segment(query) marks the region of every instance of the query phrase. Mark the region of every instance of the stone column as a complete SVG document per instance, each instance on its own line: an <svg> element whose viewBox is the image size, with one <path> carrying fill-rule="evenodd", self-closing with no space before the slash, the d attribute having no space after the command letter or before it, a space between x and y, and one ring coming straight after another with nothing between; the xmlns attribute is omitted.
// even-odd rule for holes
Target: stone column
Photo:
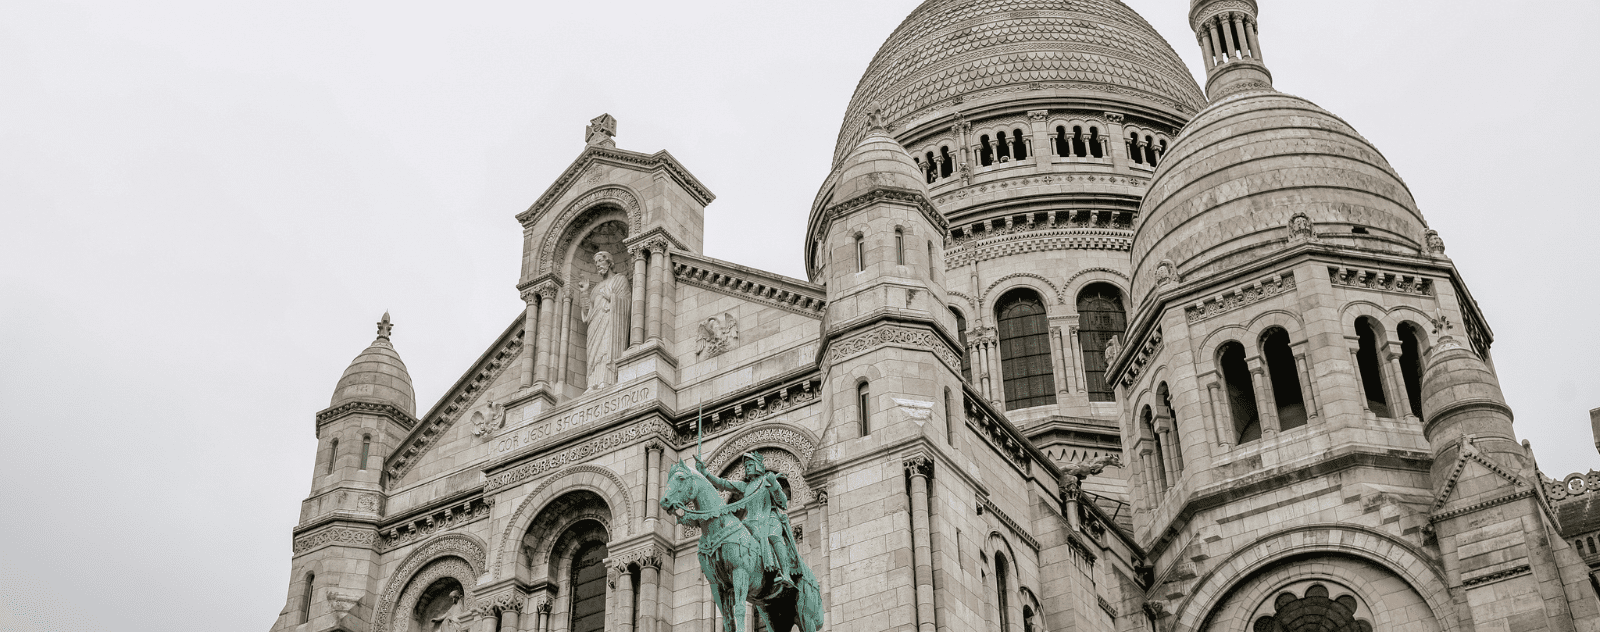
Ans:
<svg viewBox="0 0 1600 632"><path fill-rule="evenodd" d="M658 555L654 553L640 560L641 576L639 598L638 632L655 632L657 625L658 606L657 605L660 567L661 561Z"/></svg>
<svg viewBox="0 0 1600 632"><path fill-rule="evenodd" d="M1164 487L1161 483L1153 457L1154 451L1150 445L1154 440L1143 440L1139 449L1146 486L1149 491L1149 496L1154 501L1149 505L1152 509L1159 504L1165 491Z"/></svg>
<svg viewBox="0 0 1600 632"><path fill-rule="evenodd" d="M631 572L624 563L616 568L617 577L616 581L617 617L616 632L634 632L634 593Z"/></svg>
<svg viewBox="0 0 1600 632"><path fill-rule="evenodd" d="M1351 367L1355 383L1357 398L1364 413L1368 413L1372 412L1368 404L1368 398L1365 392L1365 385L1360 373L1360 364L1358 356L1359 350L1359 346L1350 346L1349 348ZM1351 341L1358 345L1359 341Z"/></svg>
<svg viewBox="0 0 1600 632"><path fill-rule="evenodd" d="M1267 438L1275 435L1279 430L1275 414L1272 408L1272 402L1264 385L1264 371L1260 364L1259 358L1249 362L1249 370L1255 391L1258 409L1258 419L1262 429L1262 437Z"/></svg>
<svg viewBox="0 0 1600 632"><path fill-rule="evenodd" d="M1294 355L1301 382L1302 395L1307 412L1308 424L1311 418L1319 418L1314 388L1308 368L1306 357L1304 353Z"/></svg>
<svg viewBox="0 0 1600 632"><path fill-rule="evenodd" d="M1065 364L1064 352L1061 343L1061 332L1059 328L1053 327L1049 329L1051 345L1049 349L1051 353L1053 367L1055 371L1055 384L1059 394L1065 394L1069 392Z"/></svg>
<svg viewBox="0 0 1600 632"><path fill-rule="evenodd" d="M538 319L539 333L536 365L537 369L536 382L548 383L551 363L550 350L555 290L546 286L538 291L539 301L539 315Z"/></svg>
<svg viewBox="0 0 1600 632"><path fill-rule="evenodd" d="M1263 62L1261 47L1259 40L1259 33L1256 27L1256 23L1254 19L1246 19L1246 28L1249 32L1249 39L1252 46L1252 54L1257 62Z"/></svg>
<svg viewBox="0 0 1600 632"><path fill-rule="evenodd" d="M991 382L991 388L993 392L991 399L997 402L1004 402L1003 360L1000 353L997 338L992 338L988 343L990 364L994 378Z"/></svg>
<svg viewBox="0 0 1600 632"><path fill-rule="evenodd" d="M1233 446L1233 432L1230 413L1229 418L1225 419L1218 407L1218 402L1221 397L1219 384L1214 381L1207 384L1203 392L1206 399L1204 410L1210 411L1211 423L1215 442L1221 446Z"/></svg>
<svg viewBox="0 0 1600 632"><path fill-rule="evenodd" d="M553 381L558 386L566 383L570 364L569 356L571 332L574 328L572 322L574 318L572 296L563 297L560 308L561 312L558 322L560 343L554 353L557 360L554 369Z"/></svg>
<svg viewBox="0 0 1600 632"><path fill-rule="evenodd" d="M630 320L630 346L640 344L644 341L646 261L647 256L645 248L641 246L636 246L631 253L633 257L634 267L632 282L632 314Z"/></svg>
<svg viewBox="0 0 1600 632"><path fill-rule="evenodd" d="M829 494L827 486L823 485L814 489L815 500L817 504L819 517L819 531L817 535L817 543L821 550L822 564L823 568L830 574L832 569L829 523L828 513L829 507ZM825 578L830 580L822 583L822 595L824 611L828 609L831 594L831 578Z"/></svg>
<svg viewBox="0 0 1600 632"><path fill-rule="evenodd" d="M1070 326L1066 340L1069 356L1072 360L1074 368L1074 376L1077 386L1078 391L1082 393L1087 391L1086 381L1086 377L1082 363L1077 361L1082 357L1078 348L1078 328L1075 326Z"/></svg>
<svg viewBox="0 0 1600 632"><path fill-rule="evenodd" d="M655 530L660 512L659 501L661 482L661 462L664 446L660 441L652 440L645 446L647 459L646 482L646 505L644 513L647 533Z"/></svg>
<svg viewBox="0 0 1600 632"><path fill-rule="evenodd" d="M518 609L514 606L510 606L501 609L499 615L499 632L519 632L520 616Z"/></svg>
<svg viewBox="0 0 1600 632"><path fill-rule="evenodd" d="M536 614L535 621L535 628L530 632L548 632L550 628L551 610L551 605L547 597L540 601L533 607Z"/></svg>
<svg viewBox="0 0 1600 632"><path fill-rule="evenodd" d="M1257 61L1255 53L1255 48L1253 44L1253 39L1249 33L1248 20L1248 16L1239 15L1236 22L1241 40L1241 49L1242 53L1248 53L1251 58Z"/></svg>
<svg viewBox="0 0 1600 632"><path fill-rule="evenodd" d="M903 465L909 478L911 498L912 532L916 605L916 620L919 632L935 632L934 598L931 542L928 500L928 477L932 474L933 460L921 452L906 456Z"/></svg>
<svg viewBox="0 0 1600 632"><path fill-rule="evenodd" d="M661 336L661 323L663 311L663 263L666 257L666 247L664 243L658 242L650 245L648 302L647 335L648 339L660 341Z"/></svg>
<svg viewBox="0 0 1600 632"><path fill-rule="evenodd" d="M1197 41L1202 50L1204 65L1208 70L1215 66L1212 54L1213 48L1211 44L1208 31L1197 32Z"/></svg>
<svg viewBox="0 0 1600 632"><path fill-rule="evenodd" d="M522 297L526 304L523 342L527 352L520 369L519 383L521 388L531 387L534 382L535 369L537 354L541 347L538 340L539 334L539 299L537 293L529 292L524 292Z"/></svg>
<svg viewBox="0 0 1600 632"><path fill-rule="evenodd" d="M982 395L987 399L992 399L990 387L990 374L986 341L979 341L974 344L974 354L977 360L973 367Z"/></svg>
<svg viewBox="0 0 1600 632"><path fill-rule="evenodd" d="M1384 354L1387 361L1386 368L1383 372L1393 394L1390 398L1394 418L1398 420L1406 418L1418 419L1411 411L1410 399L1404 384L1404 377L1399 360L1402 356L1400 342L1391 342L1388 346L1394 350Z"/></svg>
<svg viewBox="0 0 1600 632"><path fill-rule="evenodd" d="M1181 467L1176 456L1177 452L1173 443L1176 435L1173 431L1173 425L1171 417L1163 414L1156 418L1155 429L1160 439L1166 484L1169 488L1174 485L1181 472ZM1162 404L1157 404L1156 408L1164 408Z"/></svg>
<svg viewBox="0 0 1600 632"><path fill-rule="evenodd" d="M487 609L477 613L477 618L473 625L475 632L497 632L498 628L498 620L493 611Z"/></svg>
<svg viewBox="0 0 1600 632"><path fill-rule="evenodd" d="M1212 62L1211 67L1215 68L1225 63L1227 59L1223 54L1222 49L1222 41L1221 36L1218 31L1217 19L1210 19L1207 22L1209 40L1212 45Z"/></svg>
<svg viewBox="0 0 1600 632"><path fill-rule="evenodd" d="M1234 16L1230 13L1225 16L1219 16L1220 26L1226 46L1225 52L1227 60L1234 60L1238 59L1236 51L1238 47L1233 35Z"/></svg>

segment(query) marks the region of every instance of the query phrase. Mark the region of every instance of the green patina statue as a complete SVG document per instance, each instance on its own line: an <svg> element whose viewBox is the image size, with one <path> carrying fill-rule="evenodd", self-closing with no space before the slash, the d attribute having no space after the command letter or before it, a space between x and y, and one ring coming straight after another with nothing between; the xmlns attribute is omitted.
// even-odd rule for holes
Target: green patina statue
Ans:
<svg viewBox="0 0 1600 632"><path fill-rule="evenodd" d="M789 501L779 482L781 475L767 470L759 453L744 454L745 481L724 480L707 472L703 463L696 457L698 476L681 462L673 464L660 505L678 517L678 521L701 529L698 556L702 570L713 588L725 632L744 632L745 603L753 605L771 632L786 632L798 625L801 632L818 632L823 619L819 585L798 553L787 517L783 512ZM733 503L724 503L718 489L738 494ZM692 502L695 509L685 507Z"/></svg>

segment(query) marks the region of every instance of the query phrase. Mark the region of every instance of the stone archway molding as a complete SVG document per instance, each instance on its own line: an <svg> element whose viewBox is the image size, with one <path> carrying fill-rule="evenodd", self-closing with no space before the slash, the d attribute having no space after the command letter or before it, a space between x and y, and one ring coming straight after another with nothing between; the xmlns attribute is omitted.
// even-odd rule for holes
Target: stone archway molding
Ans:
<svg viewBox="0 0 1600 632"><path fill-rule="evenodd" d="M790 452L802 466L808 466L818 442L815 436L807 430L798 426L784 423L766 423L746 430L732 437L712 454L711 458L706 461L707 469L712 472L720 472L734 458L747 452L766 447L778 448Z"/></svg>
<svg viewBox="0 0 1600 632"><path fill-rule="evenodd" d="M643 231L642 208L637 195L626 187L619 185L608 185L587 192L570 203L554 220L541 241L539 266L536 276L554 273L554 257L558 249L558 242L571 237L570 233L577 227L572 225L574 221L590 210L602 205L618 207L627 215L630 235L638 235Z"/></svg>
<svg viewBox="0 0 1600 632"><path fill-rule="evenodd" d="M1176 610L1177 618L1170 632L1194 632L1234 589L1253 578L1258 572L1288 557L1309 553L1341 554L1360 558L1387 570L1408 583L1422 598L1446 630L1456 630L1453 603L1446 587L1443 569L1430 561L1408 542L1365 527L1337 524L1311 524L1270 534L1241 549L1203 576Z"/></svg>
<svg viewBox="0 0 1600 632"><path fill-rule="evenodd" d="M463 601L470 601L472 587L476 585L478 576L486 571L486 547L482 541L470 534L450 533L438 536L420 545L402 561L379 598L373 622L375 632L400 632L406 625L396 625L394 620L403 609L395 609L402 597L414 592L406 589L414 583L423 583L418 592L439 577L454 576L468 593L463 595ZM423 575L416 574L425 567L429 570ZM445 558L453 558L453 563ZM440 564L432 564L442 560Z"/></svg>
<svg viewBox="0 0 1600 632"><path fill-rule="evenodd" d="M506 577L507 562L515 559L520 550L521 535L542 509L557 497L578 489L591 491L602 497L610 506L614 520L620 520L626 535L634 534L634 520L632 500L626 486L615 472L602 466L581 464L566 468L546 479L533 490L512 515L495 548L496 554L493 570L494 580ZM556 483L566 483L557 487Z"/></svg>

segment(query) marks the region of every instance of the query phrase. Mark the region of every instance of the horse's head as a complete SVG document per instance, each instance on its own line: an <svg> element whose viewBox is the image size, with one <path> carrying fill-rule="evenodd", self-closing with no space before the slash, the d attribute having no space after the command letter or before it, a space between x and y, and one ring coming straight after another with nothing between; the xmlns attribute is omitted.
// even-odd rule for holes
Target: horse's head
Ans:
<svg viewBox="0 0 1600 632"><path fill-rule="evenodd" d="M677 516L678 510L683 509L686 503L694 499L697 475L692 469L684 465L681 460L673 464L669 471L666 484L666 489L660 501L660 507Z"/></svg>

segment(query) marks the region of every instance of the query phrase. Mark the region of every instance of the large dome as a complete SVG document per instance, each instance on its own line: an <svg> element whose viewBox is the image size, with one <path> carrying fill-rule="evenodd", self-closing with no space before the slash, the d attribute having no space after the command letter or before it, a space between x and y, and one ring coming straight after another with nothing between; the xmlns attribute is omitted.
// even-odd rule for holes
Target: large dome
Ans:
<svg viewBox="0 0 1600 632"><path fill-rule="evenodd" d="M1212 104L1187 125L1155 173L1140 209L1131 253L1134 267L1133 292L1138 305L1147 302L1161 261L1171 261L1178 278L1198 278L1258 259L1290 244L1290 220L1304 212L1318 241L1329 245L1414 255L1425 250L1427 226L1406 185L1378 150L1342 120L1304 99L1268 90L1239 93Z"/></svg>
<svg viewBox="0 0 1600 632"><path fill-rule="evenodd" d="M860 81L845 114L834 157L837 164L865 135L868 110L882 107L884 120L896 131L951 109L969 109L992 97L1013 101L1034 90L1042 97L1085 95L1136 103L1186 118L1203 107L1206 99L1170 45L1134 11L1117 0L927 0L894 31L877 53Z"/></svg>

